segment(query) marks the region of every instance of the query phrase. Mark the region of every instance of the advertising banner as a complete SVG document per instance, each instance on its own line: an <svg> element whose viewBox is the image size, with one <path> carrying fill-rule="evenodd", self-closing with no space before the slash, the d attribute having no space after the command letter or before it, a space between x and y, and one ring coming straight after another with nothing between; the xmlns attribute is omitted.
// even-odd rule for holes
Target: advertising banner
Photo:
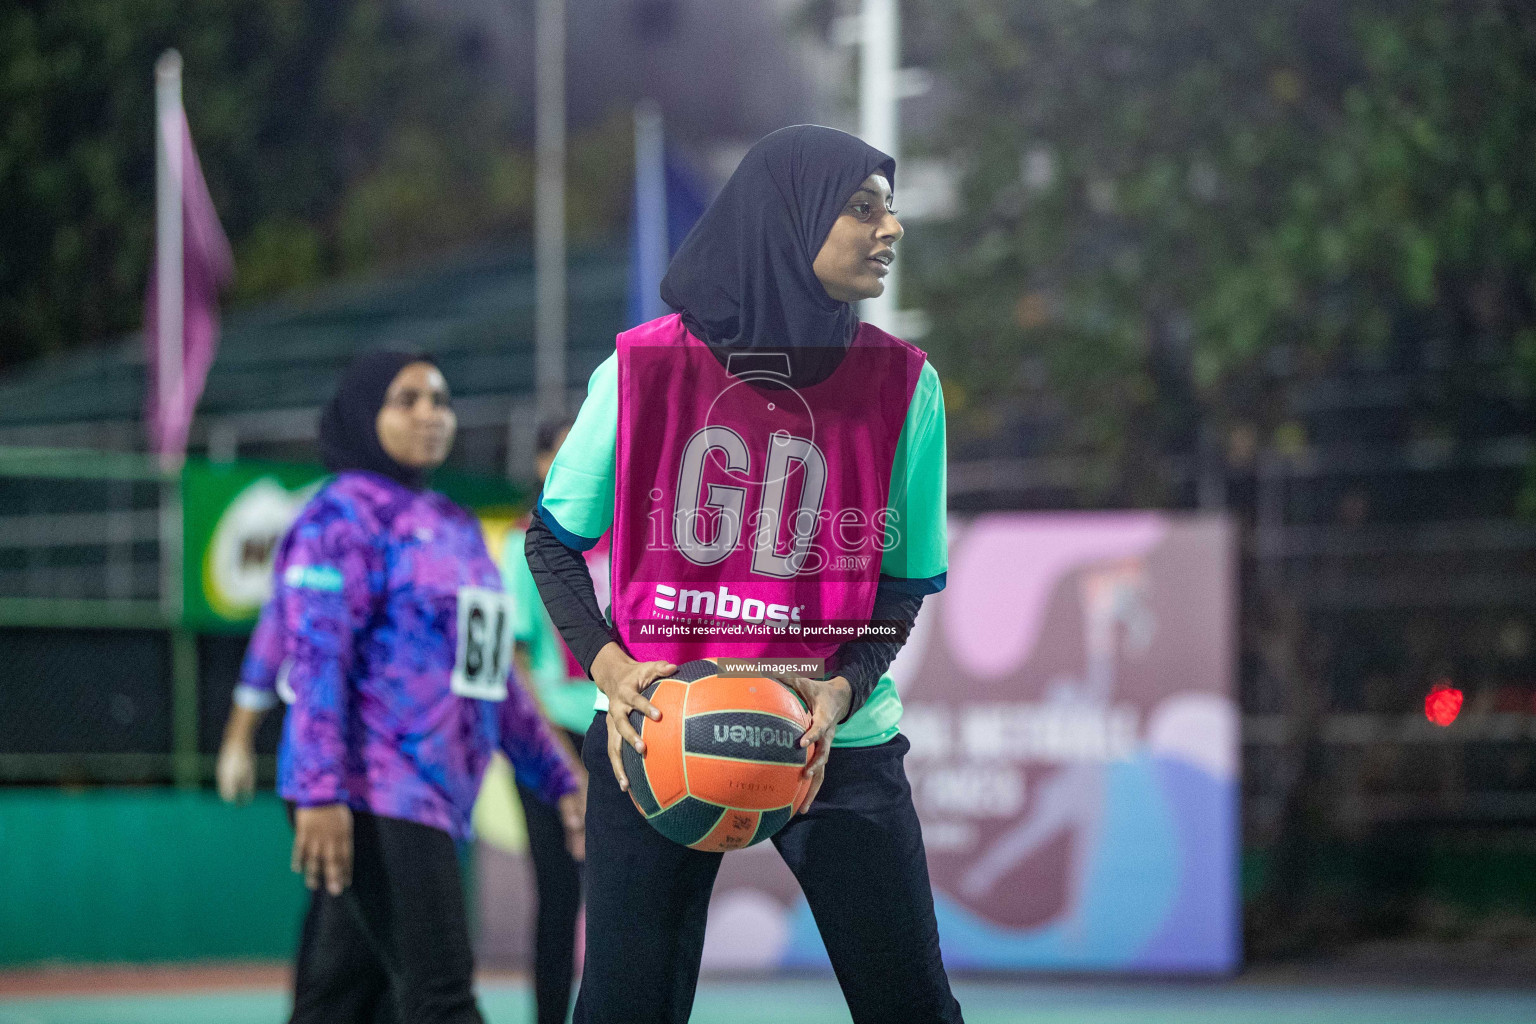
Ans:
<svg viewBox="0 0 1536 1024"><path fill-rule="evenodd" d="M250 630L272 589L271 570L279 541L295 517L328 476L316 465L251 462L214 463L189 460L182 473L184 622L192 630L242 632ZM513 511L523 495L506 481L443 470L434 475L432 486L479 515L494 557L499 557L499 544L513 520Z"/></svg>
<svg viewBox="0 0 1536 1024"><path fill-rule="evenodd" d="M1147 513L1001 514L951 521L948 587L926 601L913 634L891 671L906 709L901 729L912 746L905 763L924 833L945 961L953 968L1222 974L1239 966L1238 833L1239 742L1234 683L1236 598L1233 530L1220 520ZM725 855L715 889L704 955L705 969L747 971L826 966L825 951L799 888L770 843ZM499 890L482 893L488 926L526 897Z"/></svg>
<svg viewBox="0 0 1536 1024"><path fill-rule="evenodd" d="M277 545L290 523L326 477L319 466L272 463L210 463L190 460L183 470L183 622L190 628L207 631L245 631L254 623L272 588L271 572Z"/></svg>

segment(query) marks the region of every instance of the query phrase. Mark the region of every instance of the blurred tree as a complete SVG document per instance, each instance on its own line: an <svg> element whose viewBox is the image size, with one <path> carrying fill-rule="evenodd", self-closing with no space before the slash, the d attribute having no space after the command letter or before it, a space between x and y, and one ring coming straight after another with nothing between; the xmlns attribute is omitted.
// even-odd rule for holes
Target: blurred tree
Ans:
<svg viewBox="0 0 1536 1024"><path fill-rule="evenodd" d="M108 338L139 325L153 233L153 65L160 51L174 45L185 58L184 100L210 189L236 253L235 300L257 299L332 276L363 272L484 239L526 232L531 224L531 160L523 143L532 106L497 80L482 40L412 20L400 3L362 0L53 0L0 8L0 244L0 368L49 351ZM629 140L605 125L572 138L572 160L621 170L573 182L573 208L605 212L628 204ZM578 238L604 230L578 218ZM623 231L623 210L606 227Z"/></svg>
<svg viewBox="0 0 1536 1024"><path fill-rule="evenodd" d="M1198 452L1238 461L1300 453L1309 441L1286 407L1283 381L1327 370L1339 350L1363 351L1411 338L1440 344L1451 390L1492 351L1513 395L1536 396L1536 5L1509 0L908 0L906 36L955 93L936 132L913 145L961 168L960 211L951 223L922 233L911 263L909 301L931 314L929 345L944 372L958 436L995 437L1010 408L1049 422L1023 441L1076 456L1085 468L1071 496L1088 503L1158 505L1188 501L1172 458ZM1319 849L1336 795L1324 764L1320 725L1329 708L1322 644L1295 590L1260 570L1244 607L1244 649L1293 728L1279 767L1284 789L1271 870L1249 916L1250 951L1315 950L1317 938L1343 926L1338 906L1320 895ZM1436 437L1473 437L1481 400L1446 401L1434 409ZM1525 500L1536 511L1536 472Z"/></svg>
<svg viewBox="0 0 1536 1024"><path fill-rule="evenodd" d="M1303 443L1264 384L1264 369L1281 363L1304 373L1341 345L1378 345L1406 325L1463 346L1480 339L1536 353L1536 7L1509 0L1059 0L910 0L907 37L928 48L958 100L925 147L962 167L961 214L914 255L911 302L932 314L931 346L947 372L958 418L984 418L1000 398L1070 409L1060 446L1097 466L1105 500L1149 504L1170 500L1158 453L1182 447L1202 428L1223 444L1254 436L1278 448ZM1535 391L1536 356L1526 358L1514 386Z"/></svg>

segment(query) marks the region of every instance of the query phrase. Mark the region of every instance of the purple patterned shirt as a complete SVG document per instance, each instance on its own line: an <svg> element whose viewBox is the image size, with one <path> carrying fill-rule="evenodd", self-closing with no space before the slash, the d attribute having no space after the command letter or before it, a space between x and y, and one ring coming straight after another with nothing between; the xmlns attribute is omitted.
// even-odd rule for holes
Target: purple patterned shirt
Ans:
<svg viewBox="0 0 1536 1024"><path fill-rule="evenodd" d="M413 491L371 472L343 472L307 503L282 542L276 561L273 606L282 638L282 672L274 672L271 637L253 636L253 661L242 674L242 685L277 678L292 697L279 754L278 791L301 807L343 802L356 809L439 828L460 839L469 835L471 810L492 751L498 744L513 764L518 780L551 802L576 789L576 781L533 701L489 648L482 594L502 591L500 576L485 547L479 524L469 513L437 493ZM475 700L452 689L486 667L507 681L505 700ZM459 621L473 621L466 644L460 644Z"/></svg>

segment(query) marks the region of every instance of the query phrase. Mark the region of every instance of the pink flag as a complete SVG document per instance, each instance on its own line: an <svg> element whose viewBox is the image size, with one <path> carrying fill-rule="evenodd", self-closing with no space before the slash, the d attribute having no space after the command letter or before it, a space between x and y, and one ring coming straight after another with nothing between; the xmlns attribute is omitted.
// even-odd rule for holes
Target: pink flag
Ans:
<svg viewBox="0 0 1536 1024"><path fill-rule="evenodd" d="M174 134L178 129L182 142L182 185L184 304L181 362L181 387L162 405L159 378L160 333L158 327L156 265L152 264L147 296L144 332L147 370L146 417L151 448L160 455L185 453L190 424L215 353L219 330L218 291L232 276L234 258L208 192L193 145L184 110L178 105L174 115L179 124L168 126Z"/></svg>

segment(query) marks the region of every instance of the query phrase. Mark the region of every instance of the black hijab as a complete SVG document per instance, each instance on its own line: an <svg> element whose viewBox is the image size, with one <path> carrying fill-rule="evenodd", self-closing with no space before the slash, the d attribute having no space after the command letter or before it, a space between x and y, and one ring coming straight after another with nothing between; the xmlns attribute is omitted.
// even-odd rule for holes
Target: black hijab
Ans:
<svg viewBox="0 0 1536 1024"><path fill-rule="evenodd" d="M319 445L322 460L328 471L365 470L390 478L412 489L419 490L425 487L428 472L400 464L386 453L378 437L377 419L391 383L403 368L418 361L437 365L425 354L377 351L361 354L343 371L333 395L322 414L319 429Z"/></svg>
<svg viewBox="0 0 1536 1024"><path fill-rule="evenodd" d="M883 172L894 186L895 160L849 134L822 126L800 125L777 130L755 144L679 248L661 284L661 299L683 315L685 324L725 365L731 352L788 353L791 386L806 386L825 380L840 365L858 322L852 306L831 298L813 272L813 261L852 194L871 173Z"/></svg>

